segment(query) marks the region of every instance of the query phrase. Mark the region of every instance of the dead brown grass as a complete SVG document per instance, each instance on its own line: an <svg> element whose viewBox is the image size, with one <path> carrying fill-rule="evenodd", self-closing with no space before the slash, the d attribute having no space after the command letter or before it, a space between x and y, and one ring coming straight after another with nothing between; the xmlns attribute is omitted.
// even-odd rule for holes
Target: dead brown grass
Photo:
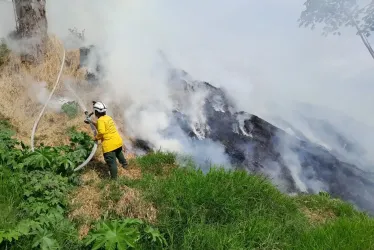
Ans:
<svg viewBox="0 0 374 250"><path fill-rule="evenodd" d="M68 217L72 220L80 221L79 234L81 239L86 236L93 222L99 220L104 214L111 213L124 218L138 218L152 223L156 221L157 215L157 209L150 203L145 201L140 191L136 189L123 185L116 185L112 186L107 183L103 189L98 188L106 181L108 176L104 176L103 171L106 172L106 165L98 159L86 166L90 169L82 174L81 178L84 184L76 190L69 198L72 209ZM136 179L141 178L141 171L134 166L127 170L119 169L120 175L132 179ZM116 201L110 199L110 188L115 188L122 193Z"/></svg>
<svg viewBox="0 0 374 250"><path fill-rule="evenodd" d="M329 210L313 210L306 208L308 207L303 207L301 210L305 215L308 219L311 224L317 225L326 223L326 222L335 218L336 218L336 216L333 211Z"/></svg>
<svg viewBox="0 0 374 250"><path fill-rule="evenodd" d="M12 52L9 57L9 61L0 70L0 111L4 117L10 120L17 130L17 138L28 144L30 140L31 132L34 123L42 108L42 106L32 92L30 86L44 82L46 83L49 89L52 89L60 69L63 50L63 46L57 37L50 35L44 60L40 65L29 65L21 62L19 56ZM68 79L74 90L79 93L84 93L84 105L89 108L92 100L98 100L102 91L102 87L94 87L86 81L84 79L86 69L79 69L80 57L79 49L71 51L66 51L65 63L62 76L54 96L69 96L75 98L67 90L63 82ZM43 143L47 145L53 145L60 144L68 141L68 137L64 128L74 126L81 128L80 130L92 134L90 128L82 123L83 114L74 119L69 119L65 114L57 114L48 108L39 123L35 137L35 144ZM124 130L123 105L119 105L120 99L107 104L111 106L114 113L113 117L123 138L127 138Z"/></svg>
<svg viewBox="0 0 374 250"><path fill-rule="evenodd" d="M126 177L126 178L134 180L143 178L142 177L142 173L140 169L138 168L133 168L129 167L128 169L124 169L120 167L119 167L118 171L118 175L122 177Z"/></svg>
<svg viewBox="0 0 374 250"><path fill-rule="evenodd" d="M21 63L19 58L16 54L11 53L9 62L1 69L0 76L0 84L1 88L0 99L0 109L2 114L11 121L11 123L18 129L17 137L26 143L30 141L31 132L34 121L41 111L42 106L34 96L30 94L30 87L32 83L45 82L50 89L54 84L60 68L62 56L62 46L56 37L51 36L48 43L47 50L43 63L37 66L33 66ZM82 117L71 120L65 115L61 114L56 114L47 109L39 124L36 135L36 143L42 139L44 144L53 145L67 140L66 132L63 127L70 126L76 126L82 124ZM83 80L84 72L78 70L79 60L79 50L74 51L67 51L66 55L65 66L63 72L63 78L70 78L75 79L76 83L83 85L85 84ZM61 79L59 86L56 91L55 95L62 93L64 86ZM88 127L83 129L90 132Z"/></svg>
<svg viewBox="0 0 374 250"><path fill-rule="evenodd" d="M100 191L97 186L97 184L100 180L98 175L95 171L91 170L83 174L82 177L84 184L80 187L71 195L70 202L71 207L73 208L69 215L69 218L78 220L84 218L84 219L88 218L92 220L97 220L101 217L102 211L100 207Z"/></svg>
<svg viewBox="0 0 374 250"><path fill-rule="evenodd" d="M91 226L86 224L83 224L83 225L79 227L78 233L79 235L79 239L81 240L86 236L87 236L91 228Z"/></svg>
<svg viewBox="0 0 374 250"><path fill-rule="evenodd" d="M156 221L157 211L153 205L147 202L145 202L141 195L140 191L135 189L124 186L123 189L124 193L121 198L117 203L114 208L117 215L130 218L136 218L144 220L153 223Z"/></svg>
<svg viewBox="0 0 374 250"><path fill-rule="evenodd" d="M157 211L154 206L150 203L146 202L143 198L140 191L136 189L125 186L121 186L117 188L119 188L123 193L119 200L116 202L112 200L108 200L107 210L114 212L118 216L125 218L135 218L144 220L152 223L156 221ZM110 199L109 195L110 191L110 186L106 185L102 192L104 201L106 199Z"/></svg>

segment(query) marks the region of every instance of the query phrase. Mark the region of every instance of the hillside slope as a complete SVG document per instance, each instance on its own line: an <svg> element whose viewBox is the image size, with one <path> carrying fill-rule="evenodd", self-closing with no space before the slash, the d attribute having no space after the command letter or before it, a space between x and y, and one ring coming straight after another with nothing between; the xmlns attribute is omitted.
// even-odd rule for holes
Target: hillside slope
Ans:
<svg viewBox="0 0 374 250"><path fill-rule="evenodd" d="M82 160L88 152L91 144L88 136L83 134L73 134L71 147L38 148L35 154L30 152L28 148L18 149L17 142L9 138L13 133L6 122L2 121L0 137L0 207L2 211L0 218L0 249L30 249L32 245L44 249L89 249L101 245L105 249L149 249L374 249L374 220L366 215L355 210L352 206L337 199L331 199L326 193L291 197L280 192L268 181L260 176L248 174L244 171L228 171L212 168L205 174L187 159L185 167L179 167L174 154L156 152L131 160L129 168L114 182L105 177L105 168L96 161L91 162L84 171L76 175L69 171L71 166L63 164L64 159L80 160L69 156L80 155Z"/></svg>
<svg viewBox="0 0 374 250"><path fill-rule="evenodd" d="M366 214L355 210L352 206L338 199L332 199L328 194L290 196L281 192L268 180L258 175L241 170L226 171L210 165L198 166L209 170L203 173L191 159L178 157L171 153L151 152L147 155L131 159L129 169L121 170L118 182L110 181L100 152L81 173L73 173L72 169L86 158L92 146L88 128L82 124L82 116L72 118L51 108L41 120L37 136L37 151L31 152L28 143L33 123L42 105L42 101L32 98L36 92L29 93L31 85L42 91L39 81L46 81L49 89L54 82L59 66L58 42L52 38L45 63L35 68L20 63L14 54L8 53L4 64L0 65L0 83L2 88L0 102L0 205L2 212L0 216L0 249L30 249L34 246L43 249L90 249L101 244L104 249L120 248L163 249L374 249L374 220ZM240 129L227 134L212 130L206 134L217 140L234 132L241 142L262 141L261 147L270 141L275 128L252 115ZM86 90L87 103L96 97L100 87L89 90L78 67L79 53L69 51L66 63L65 79L74 79L74 88ZM225 128L238 120L222 115L221 120L229 123L210 123L211 128ZM241 154L235 154L236 141L226 142L235 157ZM55 96L69 96L62 84ZM252 163L254 167L265 166L264 162ZM257 130L268 133L249 136ZM190 132L187 125L187 132L193 137L201 136ZM205 84L216 94L221 92ZM73 126L81 127L80 131L74 131Z"/></svg>

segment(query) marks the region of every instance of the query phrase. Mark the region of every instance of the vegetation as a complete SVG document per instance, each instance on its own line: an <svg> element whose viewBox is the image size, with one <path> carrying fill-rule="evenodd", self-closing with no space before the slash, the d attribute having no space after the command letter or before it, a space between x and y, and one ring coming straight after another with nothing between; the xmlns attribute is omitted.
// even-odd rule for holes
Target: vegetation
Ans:
<svg viewBox="0 0 374 250"><path fill-rule="evenodd" d="M0 67L4 65L9 59L10 51L8 47L5 42L6 41L0 40Z"/></svg>
<svg viewBox="0 0 374 250"><path fill-rule="evenodd" d="M78 176L73 172L74 167L85 159L90 152L93 142L87 134L71 130L71 142L69 146L50 147L41 145L33 152L22 143L12 138L14 134L8 122L0 121L0 207L2 211L0 218L0 249L79 249L90 248L91 244L98 249L103 245L107 249L117 245L117 249L127 249L143 242L165 242L157 230L139 220L127 220L103 222L97 222L97 229L90 233L87 240L79 241L76 225L67 218L68 209L68 194L76 186L80 184Z"/></svg>
<svg viewBox="0 0 374 250"><path fill-rule="evenodd" d="M358 249L374 249L374 240L369 236L373 234L374 221L366 215L355 210L352 206L337 199L332 199L324 193L317 195L306 195L293 198L281 193L268 181L258 176L250 175L242 171L233 171L229 172L213 168L206 174L192 166L185 168L173 168L167 178L145 177L137 183L126 183L130 185L139 185L144 191L148 199L155 203L159 212L158 219L158 226L161 232L165 233L168 243L172 249ZM156 158L165 159L167 165L171 160L161 153L156 153L137 160L141 165L149 165Z"/></svg>
<svg viewBox="0 0 374 250"><path fill-rule="evenodd" d="M79 221L69 219L68 214L70 209L68 200L71 193L81 185L80 177L72 171L75 165L84 159L90 151L92 142L89 136L74 129L70 130L71 142L70 146L49 147L40 145L34 153L25 145L12 138L14 134L8 122L0 122L0 210L0 248L9 249L202 249L374 249L374 220L363 213L356 211L352 206L337 199L332 199L327 193L290 197L281 193L266 179L240 171L227 171L214 167L206 174L196 168L191 160L184 169L177 166L175 154L156 152L130 161L130 167L142 170L142 177L133 179L122 175L116 183L108 179L100 179L98 186L105 194L101 205L104 211L100 219L92 221L88 234L81 239L78 235ZM137 218L129 218L115 212L110 205L119 201L124 193L123 187L141 191L139 195L157 209L157 219L151 223Z"/></svg>
<svg viewBox="0 0 374 250"><path fill-rule="evenodd" d="M364 4L365 2L354 0L308 0L304 3L305 9L301 14L299 21L300 26L315 28L316 25L322 23L325 25L323 29L323 35L333 34L334 35L341 35L341 27L352 27L354 28L371 55L374 59L374 51L367 39L368 37L374 29L374 1Z"/></svg>
<svg viewBox="0 0 374 250"><path fill-rule="evenodd" d="M77 102L73 101L65 103L64 103L61 108L64 113L67 114L69 118L75 118L77 115L79 111L79 106Z"/></svg>

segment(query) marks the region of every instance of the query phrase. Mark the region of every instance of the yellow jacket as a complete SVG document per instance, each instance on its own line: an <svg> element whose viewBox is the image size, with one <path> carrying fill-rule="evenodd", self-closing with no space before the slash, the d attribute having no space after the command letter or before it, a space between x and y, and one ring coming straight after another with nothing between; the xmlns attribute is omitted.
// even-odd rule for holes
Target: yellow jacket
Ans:
<svg viewBox="0 0 374 250"><path fill-rule="evenodd" d="M98 131L97 135L95 139L103 141L102 142L102 147L103 153L106 153L114 150L122 146L123 142L121 137L116 128L115 124L113 120L110 116L106 115L100 117L97 121L97 131Z"/></svg>

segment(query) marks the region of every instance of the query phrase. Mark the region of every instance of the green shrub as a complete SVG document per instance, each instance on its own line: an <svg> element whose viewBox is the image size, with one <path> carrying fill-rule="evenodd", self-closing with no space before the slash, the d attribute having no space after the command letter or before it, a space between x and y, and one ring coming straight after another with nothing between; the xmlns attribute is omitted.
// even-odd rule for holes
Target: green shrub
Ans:
<svg viewBox="0 0 374 250"><path fill-rule="evenodd" d="M73 168L87 157L93 145L92 139L86 134L73 130L70 135L72 143L68 146L52 147L41 145L33 152L25 145L12 138L14 133L8 122L0 121L0 207L2 211L0 218L0 249L29 249L33 248L50 249L78 249L82 247L78 240L78 234L74 225L66 218L67 196L73 185L74 176L72 172Z"/></svg>
<svg viewBox="0 0 374 250"><path fill-rule="evenodd" d="M63 112L67 114L69 118L73 118L76 117L79 111L79 106L77 102L73 101L65 103L64 103L61 108Z"/></svg>
<svg viewBox="0 0 374 250"><path fill-rule="evenodd" d="M0 67L6 63L9 59L10 51L4 40L0 40Z"/></svg>
<svg viewBox="0 0 374 250"><path fill-rule="evenodd" d="M108 250L115 249L133 249L131 248L139 249L141 243L148 242L148 245L159 246L159 247L166 246L166 241L159 231L148 225L145 225L141 220L135 219L125 219L121 220L103 221L96 224L96 228L89 233L85 240L87 246L91 246L91 249L104 249Z"/></svg>

